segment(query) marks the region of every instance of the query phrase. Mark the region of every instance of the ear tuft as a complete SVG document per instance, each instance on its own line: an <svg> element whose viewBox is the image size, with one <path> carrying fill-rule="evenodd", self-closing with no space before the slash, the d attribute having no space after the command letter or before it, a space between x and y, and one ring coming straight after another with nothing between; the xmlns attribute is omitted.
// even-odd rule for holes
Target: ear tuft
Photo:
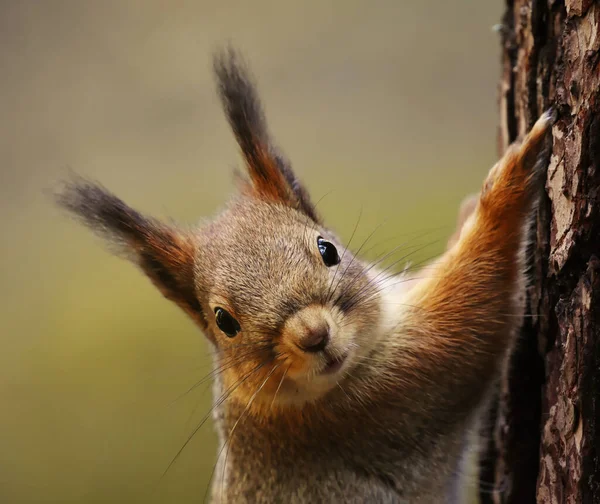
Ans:
<svg viewBox="0 0 600 504"><path fill-rule="evenodd" d="M116 252L130 254L129 246L135 246L143 241L143 236L148 234L154 225L149 219L145 218L99 184L76 176L69 181L65 181L55 194L57 204L79 220L96 233L121 249Z"/></svg>
<svg viewBox="0 0 600 504"><path fill-rule="evenodd" d="M303 212L315 221L319 221L307 192L296 178L289 164L274 146L271 140L261 103L247 67L240 56L231 47L214 56L214 68L217 79L218 92L226 115L246 162L254 191L259 197L291 206Z"/></svg>
<svg viewBox="0 0 600 504"><path fill-rule="evenodd" d="M82 178L77 177L63 185L56 194L57 203L116 248L117 254L125 256L137 264L166 297L175 302L195 320L202 327L206 326L195 290L194 265L196 250L195 242L191 234L142 215L100 185Z"/></svg>

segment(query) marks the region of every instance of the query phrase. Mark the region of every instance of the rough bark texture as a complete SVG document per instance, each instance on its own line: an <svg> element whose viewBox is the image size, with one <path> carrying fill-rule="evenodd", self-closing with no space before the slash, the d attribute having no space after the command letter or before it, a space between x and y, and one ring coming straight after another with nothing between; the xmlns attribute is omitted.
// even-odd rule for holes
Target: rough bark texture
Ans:
<svg viewBox="0 0 600 504"><path fill-rule="evenodd" d="M543 111L552 105L558 108L559 120L553 128L553 149L548 172L545 195L538 212L538 220L532 231L531 261L532 285L529 290L529 315L525 320L521 339L510 364L509 378L502 383L493 446L495 491L491 494L482 487L482 501L490 503L600 503L600 0L508 0L502 30L503 71L500 92L501 121L498 147L502 152L508 144L525 133Z"/></svg>

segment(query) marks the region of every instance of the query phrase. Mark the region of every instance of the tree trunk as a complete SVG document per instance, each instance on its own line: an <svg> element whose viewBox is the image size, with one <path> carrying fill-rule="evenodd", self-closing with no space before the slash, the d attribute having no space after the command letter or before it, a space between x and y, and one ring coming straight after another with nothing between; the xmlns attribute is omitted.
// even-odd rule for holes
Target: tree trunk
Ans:
<svg viewBox="0 0 600 504"><path fill-rule="evenodd" d="M538 211L538 218L532 229L531 262L532 284L528 291L528 312L518 346L513 354L507 379L501 384L499 405L490 449L492 470L489 457L485 468L493 480L493 492L481 485L482 501L488 503L600 503L600 7L600 0L508 0L501 30L503 42L499 147L502 152L514 139L523 136L542 112L551 106L557 107L559 119L553 130L553 149L548 170L545 195Z"/></svg>

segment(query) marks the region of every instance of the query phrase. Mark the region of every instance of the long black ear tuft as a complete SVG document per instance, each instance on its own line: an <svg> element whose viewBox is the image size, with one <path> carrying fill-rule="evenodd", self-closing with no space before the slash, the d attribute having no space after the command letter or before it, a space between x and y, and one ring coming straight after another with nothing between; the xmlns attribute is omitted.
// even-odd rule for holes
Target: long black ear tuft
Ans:
<svg viewBox="0 0 600 504"><path fill-rule="evenodd" d="M116 248L116 253L125 256L137 264L167 298L175 302L204 329L205 323L201 306L195 293L194 265L196 245L192 235L151 218L146 217L127 205L120 199L98 184L81 178L75 178L65 184L56 194L56 202Z"/></svg>
<svg viewBox="0 0 600 504"><path fill-rule="evenodd" d="M214 66L217 79L218 91L227 117L245 159L254 190L261 197L286 204L298 209L316 222L320 221L307 192L295 176L287 160L277 151L270 137L262 106L249 72L241 58L231 47L215 55Z"/></svg>

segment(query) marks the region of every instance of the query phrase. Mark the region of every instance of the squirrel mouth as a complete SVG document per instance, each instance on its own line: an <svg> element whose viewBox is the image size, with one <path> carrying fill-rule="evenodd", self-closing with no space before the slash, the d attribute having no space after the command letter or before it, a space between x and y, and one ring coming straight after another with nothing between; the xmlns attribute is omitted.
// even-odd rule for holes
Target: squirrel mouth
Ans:
<svg viewBox="0 0 600 504"><path fill-rule="evenodd" d="M340 370L344 363L347 357L347 354L340 356L327 356L327 360L325 366L321 371L321 374L332 374Z"/></svg>

